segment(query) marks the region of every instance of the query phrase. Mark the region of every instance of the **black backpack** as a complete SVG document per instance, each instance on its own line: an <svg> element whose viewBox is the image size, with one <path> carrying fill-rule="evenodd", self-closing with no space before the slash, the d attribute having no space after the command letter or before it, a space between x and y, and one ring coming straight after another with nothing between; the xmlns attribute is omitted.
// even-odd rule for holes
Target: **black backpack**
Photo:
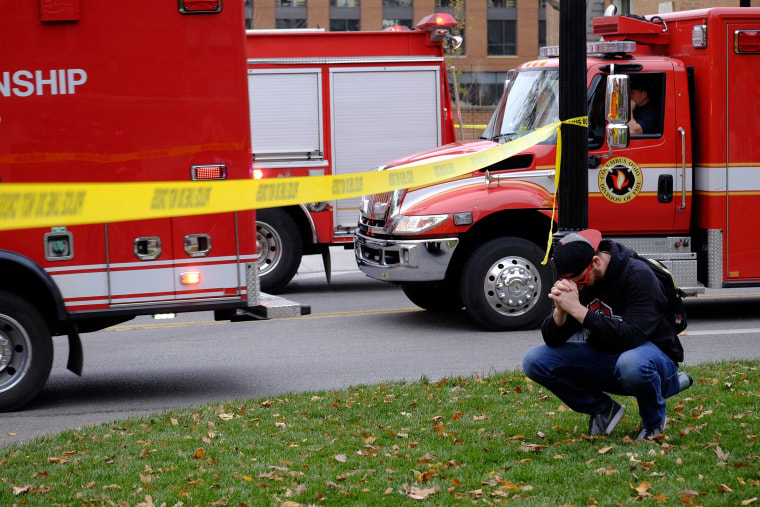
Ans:
<svg viewBox="0 0 760 507"><path fill-rule="evenodd" d="M670 323L677 334L685 330L687 326L687 318L683 298L686 298L686 293L678 287L672 274L663 264L656 260L640 256L636 252L632 257L643 261L653 271L663 288L667 301L667 312L670 317Z"/></svg>

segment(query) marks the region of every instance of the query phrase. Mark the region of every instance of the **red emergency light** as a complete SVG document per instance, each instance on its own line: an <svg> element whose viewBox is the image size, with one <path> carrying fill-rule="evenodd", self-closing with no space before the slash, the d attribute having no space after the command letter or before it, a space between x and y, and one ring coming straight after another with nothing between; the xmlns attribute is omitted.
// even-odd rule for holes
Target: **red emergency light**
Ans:
<svg viewBox="0 0 760 507"><path fill-rule="evenodd" d="M192 180L222 180L226 179L226 168L225 164L207 164L205 165L196 165L191 167L191 176Z"/></svg>
<svg viewBox="0 0 760 507"><path fill-rule="evenodd" d="M741 54L752 53L760 53L760 31L754 30L736 30L734 36L734 47L735 53Z"/></svg>
<svg viewBox="0 0 760 507"><path fill-rule="evenodd" d="M434 13L423 18L415 27L421 30L431 31L438 28L443 28L456 26L458 24L454 17L447 13Z"/></svg>
<svg viewBox="0 0 760 507"><path fill-rule="evenodd" d="M386 28L382 31L390 31L395 32L406 31L410 31L412 30L408 27L404 25L394 25Z"/></svg>
<svg viewBox="0 0 760 507"><path fill-rule="evenodd" d="M222 4L222 0L179 0L180 12L184 14L205 13L214 13L221 12Z"/></svg>

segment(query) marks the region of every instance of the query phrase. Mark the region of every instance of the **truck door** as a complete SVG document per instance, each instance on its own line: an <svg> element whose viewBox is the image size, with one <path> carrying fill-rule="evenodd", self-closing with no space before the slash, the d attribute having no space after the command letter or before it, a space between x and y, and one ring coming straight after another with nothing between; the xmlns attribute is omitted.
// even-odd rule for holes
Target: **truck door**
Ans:
<svg viewBox="0 0 760 507"><path fill-rule="evenodd" d="M333 156L333 174L340 175L368 171L382 163L413 153L437 147L441 142L441 105L439 67L434 66L394 67L330 68L331 105ZM357 225L359 197L339 200L334 207L334 220L336 236L351 234Z"/></svg>
<svg viewBox="0 0 760 507"><path fill-rule="evenodd" d="M191 300L239 297L245 281L241 279L236 235L229 232L237 230L236 213L220 214L136 221L107 224L109 302L110 306L173 303L179 300Z"/></svg>
<svg viewBox="0 0 760 507"><path fill-rule="evenodd" d="M760 242L752 231L756 228L757 215L760 208L760 145L757 141L760 137L760 103L755 98L760 57L755 46L755 53L741 52L741 40L745 37L757 37L758 24L728 24L726 49L727 67L725 88L727 109L726 155L727 219L725 229L727 281L760 279Z"/></svg>
<svg viewBox="0 0 760 507"><path fill-rule="evenodd" d="M682 193L682 143L687 142L687 154L690 125L687 103L688 93L676 94L673 64L667 61L658 63L655 67L643 69L641 65L617 65L616 73L627 73L631 79L646 83L648 98L656 109L658 120L650 132L632 136L629 147L625 149L616 148L611 154L604 140L604 103L607 69L603 68L591 77L589 92L589 226L602 230L606 234L669 234L688 231L690 197L683 206L682 197L687 197L689 193ZM683 106L682 114L676 115L677 106ZM690 185L690 172L688 168L686 184ZM678 105L675 100L685 101Z"/></svg>

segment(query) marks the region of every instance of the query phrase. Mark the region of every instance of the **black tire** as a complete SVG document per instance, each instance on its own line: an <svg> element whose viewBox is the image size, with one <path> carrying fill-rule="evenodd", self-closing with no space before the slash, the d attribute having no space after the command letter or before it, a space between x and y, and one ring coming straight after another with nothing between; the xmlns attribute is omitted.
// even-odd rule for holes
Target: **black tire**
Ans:
<svg viewBox="0 0 760 507"><path fill-rule="evenodd" d="M48 378L52 367L53 357L53 345L50 331L39 313L30 303L14 294L0 290L0 412L7 412L17 410L27 403L42 389Z"/></svg>
<svg viewBox="0 0 760 507"><path fill-rule="evenodd" d="M459 287L445 283L404 283L401 287L405 295L416 305L426 310L433 312L448 312L460 310L464 306L461 299Z"/></svg>
<svg viewBox="0 0 760 507"><path fill-rule="evenodd" d="M261 291L269 293L277 293L284 289L296 274L301 262L303 247L300 233L294 220L284 211L276 209L257 210L257 249L259 257L259 277Z"/></svg>
<svg viewBox="0 0 760 507"><path fill-rule="evenodd" d="M499 331L536 328L548 314L551 308L551 301L547 296L552 284L553 270L550 264L540 265L545 254L536 244L521 238L505 237L491 240L478 247L466 262L461 278L462 299L468 313L481 326L488 330Z"/></svg>

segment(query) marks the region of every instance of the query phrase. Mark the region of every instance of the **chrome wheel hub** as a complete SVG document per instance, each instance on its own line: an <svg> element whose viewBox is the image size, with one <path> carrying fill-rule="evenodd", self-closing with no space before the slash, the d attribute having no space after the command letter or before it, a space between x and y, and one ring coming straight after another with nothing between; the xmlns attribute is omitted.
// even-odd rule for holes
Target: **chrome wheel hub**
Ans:
<svg viewBox="0 0 760 507"><path fill-rule="evenodd" d="M260 276L275 270L282 257L282 241L277 231L273 229L266 223L259 222L257 225L257 247L259 271Z"/></svg>
<svg viewBox="0 0 760 507"><path fill-rule="evenodd" d="M541 288L540 278L537 269L525 259L520 257L505 257L494 263L487 272L484 282L484 291L487 302L494 310L501 314L511 316L518 316L526 313L537 303Z"/></svg>
<svg viewBox="0 0 760 507"><path fill-rule="evenodd" d="M12 359L13 355L12 343L8 336L4 333L0 332L0 372L4 371Z"/></svg>

